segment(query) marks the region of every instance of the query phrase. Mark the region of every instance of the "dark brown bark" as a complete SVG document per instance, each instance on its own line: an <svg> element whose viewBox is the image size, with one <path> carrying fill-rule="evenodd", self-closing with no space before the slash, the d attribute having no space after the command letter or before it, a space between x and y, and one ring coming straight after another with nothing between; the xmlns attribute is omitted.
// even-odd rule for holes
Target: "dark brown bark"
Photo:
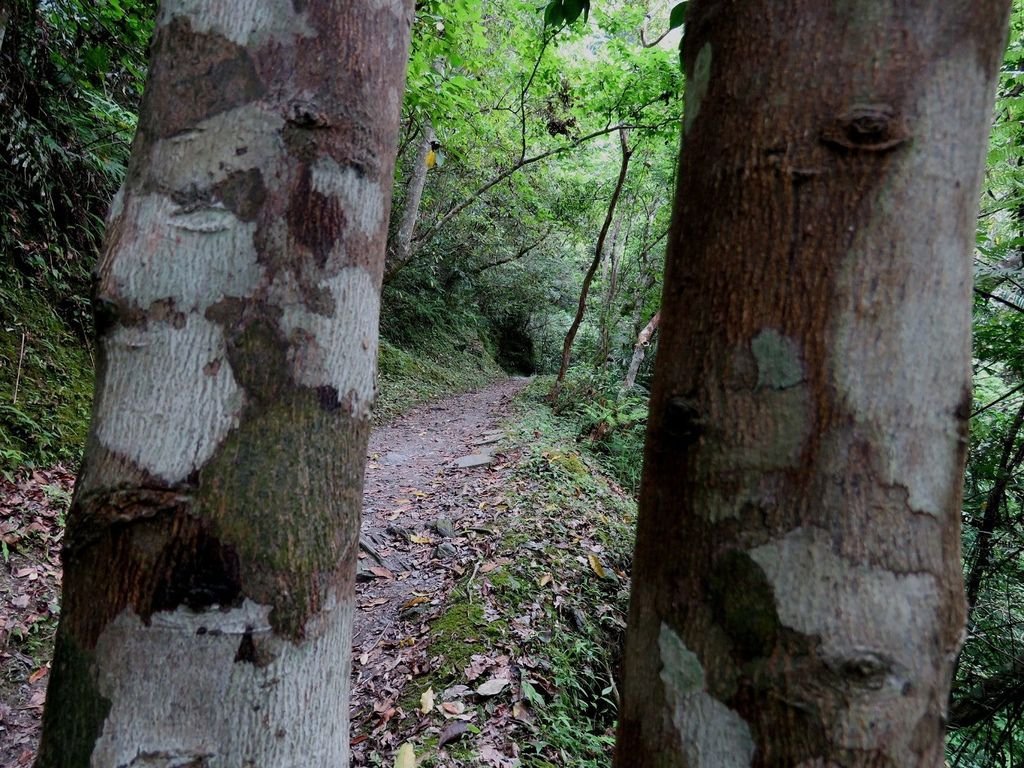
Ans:
<svg viewBox="0 0 1024 768"><path fill-rule="evenodd" d="M985 141L1009 6L1007 1L852 3L691 0L686 30L687 102L677 196L666 269L659 351L650 409L616 760L616 768L752 766L937 768L943 764L944 723L952 660L960 644L964 607L959 545L960 486L970 408L970 257Z"/></svg>
<svg viewBox="0 0 1024 768"><path fill-rule="evenodd" d="M594 256L583 281L576 314L565 337L559 370L548 398L553 401L557 396L569 366L573 344L584 315L590 287L602 258L606 239L614 217L617 204L624 185L632 152L628 145L626 129L620 129L619 133L621 154L621 162L619 172L606 214L596 243Z"/></svg>

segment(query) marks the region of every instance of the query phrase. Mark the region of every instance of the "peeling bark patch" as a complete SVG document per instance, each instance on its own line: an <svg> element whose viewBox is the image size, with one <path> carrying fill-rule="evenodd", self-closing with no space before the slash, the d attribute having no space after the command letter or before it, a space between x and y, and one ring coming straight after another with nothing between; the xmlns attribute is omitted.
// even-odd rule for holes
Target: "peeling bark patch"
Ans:
<svg viewBox="0 0 1024 768"><path fill-rule="evenodd" d="M173 298L177 311L205 310L225 296L246 296L255 291L263 276L263 270L257 262L253 242L256 224L238 220L229 210L205 205L198 208L183 208L164 195L142 195L129 202L126 215L133 217L132 239L122 238L116 256L130 250L135 251L133 258L114 257L101 271L100 293L106 296L130 296L137 307L147 307L158 301Z"/></svg>
<svg viewBox="0 0 1024 768"><path fill-rule="evenodd" d="M289 231L296 242L310 251L315 258L317 266L322 269L326 266L335 244L345 230L347 216L345 204L337 197L323 193L314 186L312 179L312 172L307 168L303 172L295 189L291 194L286 216Z"/></svg>
<svg viewBox="0 0 1024 768"><path fill-rule="evenodd" d="M252 221L256 219L266 200L267 193L261 172L257 169L250 169L246 171L236 171L214 187L213 192L236 217L243 221Z"/></svg>
<svg viewBox="0 0 1024 768"><path fill-rule="evenodd" d="M144 618L154 612L174 610L183 605L195 611L200 611L213 606L221 607L234 605L240 598L242 592L237 554L232 547L224 545L208 534L201 532L194 541L172 543L179 551L166 553L162 560L169 567L169 572L154 596L151 607L142 614Z"/></svg>
<svg viewBox="0 0 1024 768"><path fill-rule="evenodd" d="M845 749L882 750L895 765L913 765L918 762L911 737L902 724L920 721L934 705L926 681L933 679L936 669L945 668L947 649L938 648L930 634L944 605L935 578L928 574L895 575L882 568L851 564L836 555L828 533L814 529L796 529L777 541L750 550L750 557L763 569L774 591L779 619L783 625L819 641L817 653L819 661L832 672L836 693L827 720L833 723L832 742ZM805 695L809 701L822 700L814 691L794 691L794 696Z"/></svg>
<svg viewBox="0 0 1024 768"><path fill-rule="evenodd" d="M236 381L254 403L261 405L279 401L287 390L293 386L286 361L288 344L275 324L260 318L233 332L226 346L226 352Z"/></svg>
<svg viewBox="0 0 1024 768"><path fill-rule="evenodd" d="M210 375L206 366L223 354L223 336L218 326L194 315L189 315L183 329L163 323L150 323L143 327L120 327L103 339L107 372L98 393L94 420L96 436L108 450L122 455L144 470L170 484L182 481L212 455L221 439L235 426L242 406L241 394L229 368L221 367Z"/></svg>
<svg viewBox="0 0 1024 768"><path fill-rule="evenodd" d="M141 111L140 129L149 139L164 138L189 129L204 119L258 99L265 91L246 49L221 36L194 30L187 18L175 15L167 24L157 28L151 55L153 70L148 81L144 107ZM236 15L239 9L231 8Z"/></svg>
<svg viewBox="0 0 1024 768"><path fill-rule="evenodd" d="M327 157L318 159L313 167L312 176L313 189L322 194L337 198L344 209L355 214L354 223L359 233L367 237L373 237L383 225L386 200L380 184L370 179L366 172L351 166L343 167L331 158Z"/></svg>
<svg viewBox="0 0 1024 768"><path fill-rule="evenodd" d="M211 188L215 190L236 174L258 170L264 178L275 178L282 172L285 146L280 134L283 123L281 116L263 101L256 101L209 117L185 131L158 142L151 149L149 166L142 188L144 192L157 193L166 190L182 191ZM246 180L243 186L250 190L257 188L256 179ZM235 210L244 208L224 201L225 207ZM249 193L249 199L256 197Z"/></svg>
<svg viewBox="0 0 1024 768"><path fill-rule="evenodd" d="M254 637L253 632L251 628L247 628L239 644L234 660L235 663L246 663L251 664L257 667L264 667L270 664L273 660L273 654L269 653L259 645Z"/></svg>
<svg viewBox="0 0 1024 768"><path fill-rule="evenodd" d="M689 131L698 115L704 98L708 90L711 73L712 59L712 48L710 43L704 43L697 54L694 64L692 74L688 72L687 83L684 96L684 135Z"/></svg>
<svg viewBox="0 0 1024 768"><path fill-rule="evenodd" d="M672 443L675 450L688 446L697 442L704 430L704 424L696 403L693 399L676 396L669 399L665 407L664 426L665 434Z"/></svg>
<svg viewBox="0 0 1024 768"><path fill-rule="evenodd" d="M282 391L278 397L253 407L202 470L197 498L197 513L216 530L220 540L238 552L241 583L247 597L272 607L270 622L277 633L297 641L303 638L309 618L323 612L326 598L353 572L357 549L363 465L363 454L353 446L363 445L369 428L367 419L353 419L341 408L328 412L321 407L316 390L293 386ZM303 526L281 526L281 519L303 519Z"/></svg>
<svg viewBox="0 0 1024 768"><path fill-rule="evenodd" d="M338 410L341 406L339 399L337 390L333 386L325 385L316 388L317 398L322 409L328 412L332 412Z"/></svg>
<svg viewBox="0 0 1024 768"><path fill-rule="evenodd" d="M664 686L673 729L680 742L681 749L690 768L749 768L752 763L755 747L749 726L740 715L704 691L704 671L697 656L685 646L680 637L662 621L658 641L661 663L660 678Z"/></svg>
<svg viewBox="0 0 1024 768"><path fill-rule="evenodd" d="M773 329L765 329L752 339L751 349L757 364L757 388L784 389L798 385L805 377L798 344L794 340L784 336Z"/></svg>
<svg viewBox="0 0 1024 768"><path fill-rule="evenodd" d="M295 304L286 306L281 324L290 339L289 362L298 383L314 389L324 386L334 387L340 401L348 401L354 416L368 416L374 393L376 351L378 334L379 294L373 278L364 270L356 267L347 267L320 284L320 288L329 290L334 297L335 314L327 316Z"/></svg>
<svg viewBox="0 0 1024 768"><path fill-rule="evenodd" d="M192 19L197 31L223 37L241 46L257 44L269 38L285 40L294 36L312 37L315 33L303 14L305 3L296 3L290 0L176 0L173 6L163 9L157 20L158 25L165 25L180 16L187 16Z"/></svg>

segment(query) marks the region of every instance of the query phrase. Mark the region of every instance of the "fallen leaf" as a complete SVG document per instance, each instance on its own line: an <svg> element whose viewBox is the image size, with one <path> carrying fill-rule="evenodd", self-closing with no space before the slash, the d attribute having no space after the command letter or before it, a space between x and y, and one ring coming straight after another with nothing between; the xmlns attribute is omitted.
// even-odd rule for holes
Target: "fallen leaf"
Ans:
<svg viewBox="0 0 1024 768"><path fill-rule="evenodd" d="M410 742L405 742L399 749L395 759L394 768L415 768L415 754L413 746Z"/></svg>
<svg viewBox="0 0 1024 768"><path fill-rule="evenodd" d="M499 768L517 768L520 764L519 759L507 757L497 750L497 748L491 745L484 745L478 752L478 758L487 764Z"/></svg>
<svg viewBox="0 0 1024 768"><path fill-rule="evenodd" d="M466 708L464 703L460 701L455 701L453 702L443 702L441 705L442 709L446 714L453 715L460 715L464 713Z"/></svg>
<svg viewBox="0 0 1024 768"><path fill-rule="evenodd" d="M551 573L545 573L539 578L537 583L539 587L543 587L552 581L553 577Z"/></svg>
<svg viewBox="0 0 1024 768"><path fill-rule="evenodd" d="M480 677L486 669L493 665L493 661L484 655L474 654L471 657L470 665L463 670L466 680L473 681Z"/></svg>
<svg viewBox="0 0 1024 768"><path fill-rule="evenodd" d="M467 686L459 684L451 687L447 689L442 693L442 697L444 700L448 700L465 696L472 692L471 688Z"/></svg>
<svg viewBox="0 0 1024 768"><path fill-rule="evenodd" d="M414 534L409 536L409 541L413 543L422 544L429 544L433 541L428 537L416 534Z"/></svg>
<svg viewBox="0 0 1024 768"><path fill-rule="evenodd" d="M38 669L29 676L28 681L29 684L33 684L47 674L48 670L46 666L43 666Z"/></svg>
<svg viewBox="0 0 1024 768"><path fill-rule="evenodd" d="M588 560L591 568L598 577L603 579L607 578L607 574L599 558L593 554L588 554Z"/></svg>
<svg viewBox="0 0 1024 768"><path fill-rule="evenodd" d="M440 734L438 744L439 749L447 744L454 742L462 738L470 729L466 722L459 720L455 720L447 724Z"/></svg>
<svg viewBox="0 0 1024 768"><path fill-rule="evenodd" d="M387 568L376 566L370 566L366 569L371 573L380 578L390 580L394 579L394 574Z"/></svg>
<svg viewBox="0 0 1024 768"><path fill-rule="evenodd" d="M434 693L432 688L428 688L420 697L420 711L424 714L428 714L434 709Z"/></svg>
<svg viewBox="0 0 1024 768"><path fill-rule="evenodd" d="M508 684L509 680L501 678L492 678L478 687L475 692L482 697L489 697L499 694Z"/></svg>

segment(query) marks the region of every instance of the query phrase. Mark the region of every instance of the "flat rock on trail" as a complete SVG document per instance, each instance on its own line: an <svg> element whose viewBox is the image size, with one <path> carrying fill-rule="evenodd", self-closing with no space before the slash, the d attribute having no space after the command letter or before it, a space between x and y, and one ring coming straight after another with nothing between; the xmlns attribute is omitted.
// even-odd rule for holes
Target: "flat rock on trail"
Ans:
<svg viewBox="0 0 1024 768"><path fill-rule="evenodd" d="M387 748L387 723L398 711L399 700L411 694L403 690L408 679L425 671L428 664L428 619L440 613L453 580L466 572L466 550L485 555L496 536L490 521L501 498L504 434L498 427L510 400L526 385L528 379L507 379L476 392L455 396L411 411L373 432L368 450L353 649L352 728L354 763L364 762L368 748Z"/></svg>

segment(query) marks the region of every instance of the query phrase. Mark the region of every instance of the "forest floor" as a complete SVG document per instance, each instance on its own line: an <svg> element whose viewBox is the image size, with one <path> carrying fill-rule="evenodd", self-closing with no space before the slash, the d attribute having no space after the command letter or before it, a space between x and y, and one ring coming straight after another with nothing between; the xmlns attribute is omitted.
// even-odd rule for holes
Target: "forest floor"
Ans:
<svg viewBox="0 0 1024 768"><path fill-rule="evenodd" d="M507 378L477 392L450 397L413 410L374 431L369 444L352 657L352 765L405 766L411 749L417 767L607 765L617 696L615 676L624 625L634 503L574 446L574 436L559 431L546 408L519 396L528 380ZM60 583L59 548L74 476L64 467L0 479L0 538L3 560L0 570L0 768L25 768L34 758L58 606Z"/></svg>

